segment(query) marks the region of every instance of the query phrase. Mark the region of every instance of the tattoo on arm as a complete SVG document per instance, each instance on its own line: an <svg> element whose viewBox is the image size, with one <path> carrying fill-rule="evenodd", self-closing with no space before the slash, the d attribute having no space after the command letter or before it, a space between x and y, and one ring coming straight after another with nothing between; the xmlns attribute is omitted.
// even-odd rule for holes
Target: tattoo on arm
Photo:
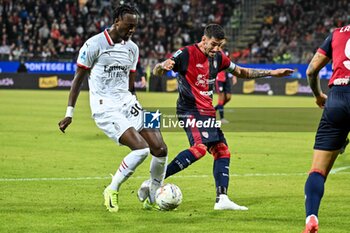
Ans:
<svg viewBox="0 0 350 233"><path fill-rule="evenodd" d="M323 63L325 63L321 60L323 59L317 52L312 59L307 69L307 73L306 71L308 81L311 89L314 95L316 96L320 96L322 92L320 85L320 81L318 76L320 69L324 66Z"/></svg>
<svg viewBox="0 0 350 233"><path fill-rule="evenodd" d="M307 77L310 87L312 91L315 96L320 96L321 92L320 83L318 76L318 71L316 71L312 63L310 63L308 67Z"/></svg>
<svg viewBox="0 0 350 233"><path fill-rule="evenodd" d="M266 70L252 69L248 69L248 76L247 74L246 78L251 79L259 78L269 76L271 75L271 70Z"/></svg>

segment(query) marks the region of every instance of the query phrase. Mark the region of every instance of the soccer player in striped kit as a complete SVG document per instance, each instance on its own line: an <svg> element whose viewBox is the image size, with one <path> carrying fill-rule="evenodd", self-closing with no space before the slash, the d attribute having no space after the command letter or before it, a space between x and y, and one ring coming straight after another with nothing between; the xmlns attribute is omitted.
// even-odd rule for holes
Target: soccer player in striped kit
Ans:
<svg viewBox="0 0 350 233"><path fill-rule="evenodd" d="M179 120L186 122L212 122L216 121L216 112L212 102L213 95L216 77L219 72L225 70L240 78L252 79L269 76L283 77L291 74L294 70L288 69L264 70L259 70L240 67L232 62L221 50L226 38L223 28L219 25L215 24L206 25L201 41L199 43L187 46L177 51L172 58L157 64L153 70L154 75L160 76L165 72L171 70L178 72L179 96L177 103L177 113ZM214 206L214 210L247 210L247 207L238 205L228 198L227 193L229 182L229 175L230 153L226 140L223 133L218 125L210 124L209 128L189 125L184 127L186 133L191 147L179 153L167 167L166 177L173 175L186 168L204 156L207 151L214 157L213 173L216 185L216 202ZM146 185L145 181L139 191L139 194Z"/></svg>
<svg viewBox="0 0 350 233"><path fill-rule="evenodd" d="M327 177L339 153L345 144L350 128L350 38L350 25L335 29L331 32L319 48L312 59L308 67L307 72L308 81L316 100L316 104L324 110L318 128L315 139L312 165L305 186L305 198L306 224L304 233L318 233L318 214L320 203L324 193L324 185ZM318 73L330 60L333 60L333 73L329 82L330 90L327 97L321 90Z"/></svg>

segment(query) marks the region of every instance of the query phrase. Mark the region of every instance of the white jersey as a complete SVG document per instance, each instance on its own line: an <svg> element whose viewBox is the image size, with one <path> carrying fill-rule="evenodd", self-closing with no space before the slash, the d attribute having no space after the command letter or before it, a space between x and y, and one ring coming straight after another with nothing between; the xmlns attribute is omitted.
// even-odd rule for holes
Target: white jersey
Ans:
<svg viewBox="0 0 350 233"><path fill-rule="evenodd" d="M80 49L77 61L77 65L82 68L91 70L89 79L90 105L92 114L116 109L136 98L129 92L129 72L135 72L138 60L139 52L138 46L130 40L114 44L107 30L104 31L88 39Z"/></svg>

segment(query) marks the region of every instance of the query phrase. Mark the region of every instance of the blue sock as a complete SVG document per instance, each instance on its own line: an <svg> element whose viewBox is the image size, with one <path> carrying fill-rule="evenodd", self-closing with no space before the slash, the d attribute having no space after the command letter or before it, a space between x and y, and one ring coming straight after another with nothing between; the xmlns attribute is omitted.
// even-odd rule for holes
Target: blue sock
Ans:
<svg viewBox="0 0 350 233"><path fill-rule="evenodd" d="M223 105L218 105L220 104L216 105L215 109L219 112L220 118L220 119L224 118L224 109Z"/></svg>
<svg viewBox="0 0 350 233"><path fill-rule="evenodd" d="M167 166L165 178L166 178L177 173L182 170L183 170L196 161L197 161L197 159L192 153L189 149L188 149L179 153Z"/></svg>
<svg viewBox="0 0 350 233"><path fill-rule="evenodd" d="M317 216L318 216L318 212L320 204L322 198L324 193L324 189L325 177L321 174L317 172L311 172L305 184L305 197L306 197L305 201L306 217L313 214Z"/></svg>
<svg viewBox="0 0 350 233"><path fill-rule="evenodd" d="M230 159L228 158L220 158L215 160L214 159L213 174L215 179L217 195L218 196L221 194L227 194L227 192L229 181L229 169Z"/></svg>

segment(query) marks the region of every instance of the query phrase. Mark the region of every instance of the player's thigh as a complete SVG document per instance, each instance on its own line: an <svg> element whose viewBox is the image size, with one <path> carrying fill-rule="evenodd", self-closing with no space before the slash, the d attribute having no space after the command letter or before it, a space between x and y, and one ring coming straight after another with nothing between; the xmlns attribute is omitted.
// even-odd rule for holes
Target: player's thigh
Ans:
<svg viewBox="0 0 350 233"><path fill-rule="evenodd" d="M123 133L119 139L119 142L124 145L128 146L131 150L142 149L150 147L146 141L134 127L130 127Z"/></svg>
<svg viewBox="0 0 350 233"><path fill-rule="evenodd" d="M145 139L149 146L151 151L152 155L159 157L162 157L167 155L167 147L164 141L161 133L159 129L153 129L145 128L140 131L141 136Z"/></svg>

